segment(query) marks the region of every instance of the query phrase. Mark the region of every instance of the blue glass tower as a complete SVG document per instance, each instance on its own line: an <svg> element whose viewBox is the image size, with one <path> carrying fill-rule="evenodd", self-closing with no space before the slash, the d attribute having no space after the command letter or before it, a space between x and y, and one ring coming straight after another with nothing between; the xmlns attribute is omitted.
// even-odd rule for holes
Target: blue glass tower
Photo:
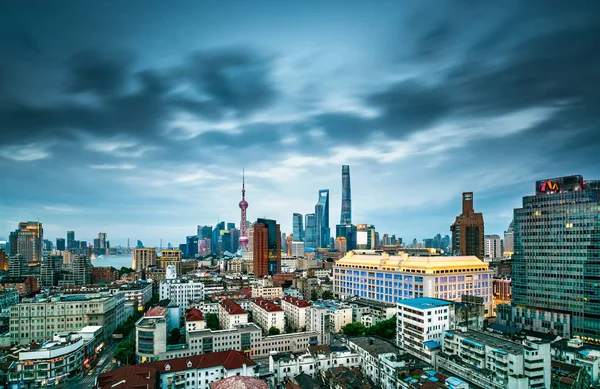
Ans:
<svg viewBox="0 0 600 389"><path fill-rule="evenodd" d="M293 216L293 241L300 242L304 241L303 215L299 213L294 213Z"/></svg>
<svg viewBox="0 0 600 389"><path fill-rule="evenodd" d="M329 212L329 189L320 189L319 194L318 201L315 207L316 228L317 248L324 248L329 246L330 242Z"/></svg>
<svg viewBox="0 0 600 389"><path fill-rule="evenodd" d="M349 165L342 165L342 195L341 212L340 225L351 225L351 193L350 174Z"/></svg>

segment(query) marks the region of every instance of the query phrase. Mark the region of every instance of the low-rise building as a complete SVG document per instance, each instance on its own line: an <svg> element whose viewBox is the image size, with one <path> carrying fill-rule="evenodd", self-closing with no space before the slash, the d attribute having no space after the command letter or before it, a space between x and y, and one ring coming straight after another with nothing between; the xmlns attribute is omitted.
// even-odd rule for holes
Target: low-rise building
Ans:
<svg viewBox="0 0 600 389"><path fill-rule="evenodd" d="M557 361L564 362L577 366L584 367L590 376L592 384L597 385L600 383L600 346L592 344L584 343L581 339L576 338L572 339L565 339L554 342L551 345L551 349L552 359Z"/></svg>
<svg viewBox="0 0 600 389"><path fill-rule="evenodd" d="M185 319L186 333L188 333L199 330L204 330L206 327L206 323L203 316L202 311L196 308L190 308L185 311Z"/></svg>
<svg viewBox="0 0 600 389"><path fill-rule="evenodd" d="M365 326L369 327L369 326L391 318L397 315L397 306L394 304L371 300L358 297L353 297L347 301L348 305L352 308L352 322L362 322ZM368 322L371 325L367 325Z"/></svg>
<svg viewBox="0 0 600 389"><path fill-rule="evenodd" d="M128 388L176 388L209 389L213 383L232 377L256 376L255 363L239 351L230 350L199 355L193 355L184 357L145 363L141 365L123 367L100 375L97 380L95 388L99 389L120 388L122 383Z"/></svg>
<svg viewBox="0 0 600 389"><path fill-rule="evenodd" d="M352 323L352 315L353 311L351 307L345 304L338 303L333 301L325 301L319 300L312 305L317 306L325 309L329 312L330 318L330 331L336 333L340 333L345 325Z"/></svg>
<svg viewBox="0 0 600 389"><path fill-rule="evenodd" d="M525 340L521 343L514 342L481 332L472 330L451 330L445 334L443 342L443 351L436 355L436 364L437 368L459 376L475 385L493 389L516 388L550 388L551 366L550 343L541 341L531 341Z"/></svg>
<svg viewBox="0 0 600 389"><path fill-rule="evenodd" d="M93 266L92 271L91 280L92 284L109 284L113 282L118 280L118 276L119 274L118 270L113 267L109 266Z"/></svg>
<svg viewBox="0 0 600 389"><path fill-rule="evenodd" d="M311 346L315 346L319 344L318 339L318 334L314 331L302 332L267 336L260 339L256 346L252 351L252 358L265 358L274 352L286 352L295 353L302 352Z"/></svg>
<svg viewBox="0 0 600 389"><path fill-rule="evenodd" d="M66 382L87 370L103 347L102 327L84 327L80 332L61 332L54 334L52 341L46 342L39 347L22 349L20 346L12 356L16 359L8 371L8 383L11 388L51 386Z"/></svg>
<svg viewBox="0 0 600 389"><path fill-rule="evenodd" d="M42 343L52 339L56 332L70 332L77 331L87 326L103 326L103 334L106 340L112 335L117 325L117 311L123 311L123 301L112 296L108 295L90 294L92 295L56 295L45 298L33 298L23 299L19 304L13 305L10 309L10 325L11 341L16 344L28 344L33 342Z"/></svg>
<svg viewBox="0 0 600 389"><path fill-rule="evenodd" d="M251 297L257 297L270 300L278 300L282 298L283 294L282 287L274 286L257 286L252 288Z"/></svg>
<svg viewBox="0 0 600 389"><path fill-rule="evenodd" d="M174 303L179 306L182 312L186 309L190 307L190 300L202 300L205 296L205 283L197 279L183 278L176 278L174 279L166 279L160 283L159 292L159 296L161 300L165 299L169 299Z"/></svg>
<svg viewBox="0 0 600 389"><path fill-rule="evenodd" d="M140 309L146 305L151 299L153 294L152 284L145 282L137 282L135 283L121 284L116 288L111 288L111 293L118 294L122 294L126 301L136 301Z"/></svg>
<svg viewBox="0 0 600 389"><path fill-rule="evenodd" d="M16 305L19 301L19 292L14 289L8 289L0 291L0 313L4 313L9 312L11 306Z"/></svg>
<svg viewBox="0 0 600 389"><path fill-rule="evenodd" d="M37 278L30 276L10 276L6 277L2 277L0 280L0 291L11 289L13 289L17 291L21 297L31 296L39 292L40 288L39 283Z"/></svg>
<svg viewBox="0 0 600 389"><path fill-rule="evenodd" d="M284 311L287 326L296 331L306 330L306 312L311 303L288 295L284 297L281 301L281 306Z"/></svg>
<svg viewBox="0 0 600 389"><path fill-rule="evenodd" d="M307 331L315 331L318 335L318 344L330 344L331 324L330 312L325 308L319 305L313 305L307 308L306 315L306 325Z"/></svg>
<svg viewBox="0 0 600 389"><path fill-rule="evenodd" d="M160 360L162 354L166 353L167 349L168 315L168 309L161 307L154 307L145 313L143 317L136 322L136 361L139 363L150 362Z"/></svg>
<svg viewBox="0 0 600 389"><path fill-rule="evenodd" d="M591 380L589 374L583 366L576 366L568 363L551 360L551 370L552 374L551 379L551 389L572 389L591 388Z"/></svg>
<svg viewBox="0 0 600 389"><path fill-rule="evenodd" d="M248 315L246 311L242 309L240 305L234 301L229 299L225 299L218 304L219 306L218 316L221 329L227 329L232 328L237 325L244 324L248 324Z"/></svg>
<svg viewBox="0 0 600 389"><path fill-rule="evenodd" d="M272 328L277 328L282 334L285 329L285 315L283 310L280 306L269 300L258 297L252 299L251 308L253 322L257 323L266 333Z"/></svg>

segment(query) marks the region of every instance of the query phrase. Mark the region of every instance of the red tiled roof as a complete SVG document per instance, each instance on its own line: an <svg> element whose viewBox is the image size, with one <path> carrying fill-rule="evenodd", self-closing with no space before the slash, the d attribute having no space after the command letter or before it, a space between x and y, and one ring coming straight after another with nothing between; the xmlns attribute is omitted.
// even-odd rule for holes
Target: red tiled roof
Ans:
<svg viewBox="0 0 600 389"><path fill-rule="evenodd" d="M189 369L202 369L222 366L228 370L242 368L243 365L250 366L254 366L255 362L250 359L242 352L234 350L219 352L215 352L161 361L149 362L142 364L142 366L148 366L158 370L161 374L166 372L183 371ZM166 369L169 365L169 370Z"/></svg>
<svg viewBox="0 0 600 389"><path fill-rule="evenodd" d="M186 322L200 321L204 320L202 312L196 308L190 308L185 311L185 318Z"/></svg>
<svg viewBox="0 0 600 389"><path fill-rule="evenodd" d="M251 297L252 291L251 289L247 288L242 288L241 287L240 292L242 292L249 297Z"/></svg>
<svg viewBox="0 0 600 389"><path fill-rule="evenodd" d="M226 378L216 382L211 383L210 386L211 389L269 389L269 387L265 381L253 377L239 376L234 376L232 377Z"/></svg>
<svg viewBox="0 0 600 389"><path fill-rule="evenodd" d="M283 298L283 300L296 306L300 308L310 307L311 303L304 300L299 299L288 295Z"/></svg>
<svg viewBox="0 0 600 389"><path fill-rule="evenodd" d="M117 389L154 389L155 387L156 376L158 372L157 369L147 364L140 365L132 365L126 366L101 374L97 380L97 385L93 388L100 389L114 388Z"/></svg>
<svg viewBox="0 0 600 389"><path fill-rule="evenodd" d="M253 299L254 303L263 309L268 312L274 312L283 311L283 309L278 305L269 300L264 299L259 297L257 297Z"/></svg>
<svg viewBox="0 0 600 389"><path fill-rule="evenodd" d="M220 302L220 305L231 315L247 314L245 310L241 308L241 306L234 301L229 299L225 299Z"/></svg>
<svg viewBox="0 0 600 389"><path fill-rule="evenodd" d="M158 306L157 306L150 309L146 312L144 316L149 317L160 317L164 316L167 310L165 308Z"/></svg>

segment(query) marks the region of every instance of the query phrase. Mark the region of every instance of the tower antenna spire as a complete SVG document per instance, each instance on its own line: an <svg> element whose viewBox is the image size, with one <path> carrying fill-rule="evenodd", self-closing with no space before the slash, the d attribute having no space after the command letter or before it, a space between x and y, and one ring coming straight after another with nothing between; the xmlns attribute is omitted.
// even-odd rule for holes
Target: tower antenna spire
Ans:
<svg viewBox="0 0 600 389"><path fill-rule="evenodd" d="M246 221L246 210L248 207L248 203L245 199L245 169L243 166L242 175L242 200L238 203L241 211L240 228L241 232L239 240L238 239L239 244L238 248L241 252L242 250L247 251L248 247L248 241Z"/></svg>

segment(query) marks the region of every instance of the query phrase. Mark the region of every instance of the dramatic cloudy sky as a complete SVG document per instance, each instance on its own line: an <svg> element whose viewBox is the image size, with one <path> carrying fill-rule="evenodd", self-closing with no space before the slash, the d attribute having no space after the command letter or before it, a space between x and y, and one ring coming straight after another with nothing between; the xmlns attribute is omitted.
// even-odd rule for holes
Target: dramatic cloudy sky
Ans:
<svg viewBox="0 0 600 389"><path fill-rule="evenodd" d="M20 220L41 220L50 239L75 229L77 238L91 240L99 230L107 232L113 244L124 244L127 238L141 239L149 246L160 241L178 243L195 232L195 225L239 220L241 172L245 166L249 220L264 216L277 219L290 233L292 212L312 213L319 188L331 189L331 224L333 230L340 214L341 164L351 164L353 222L375 224L378 230L413 240L447 232L460 207L460 192L475 191L475 209L484 213L487 233L502 233L523 196L534 192L534 180L571 174L600 179L600 8L595 1L295 1L4 1L0 9L0 236L5 238Z"/></svg>

